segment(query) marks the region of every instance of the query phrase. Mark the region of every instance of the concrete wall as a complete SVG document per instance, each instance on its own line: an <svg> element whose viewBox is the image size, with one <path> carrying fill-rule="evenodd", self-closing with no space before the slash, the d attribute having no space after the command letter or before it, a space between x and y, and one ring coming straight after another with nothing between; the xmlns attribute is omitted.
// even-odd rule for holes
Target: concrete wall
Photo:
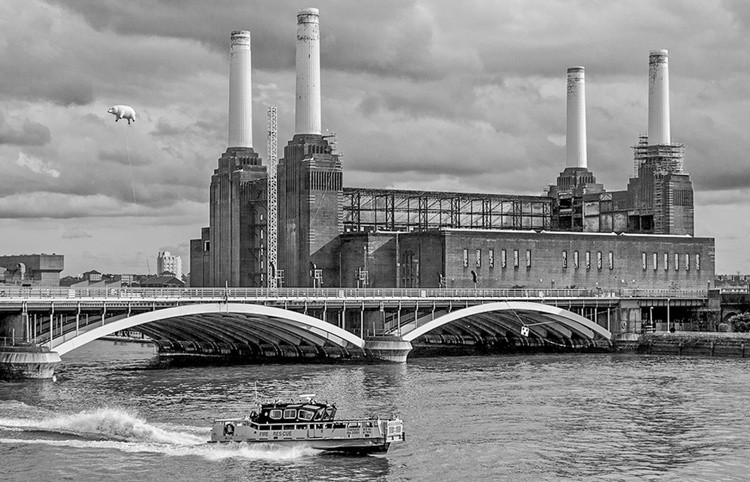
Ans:
<svg viewBox="0 0 750 482"><path fill-rule="evenodd" d="M210 262L210 228L202 228L202 235L200 239L194 239L190 240L190 267L189 286L194 287L205 287L212 286L209 284L210 278L210 274L209 270Z"/></svg>
<svg viewBox="0 0 750 482"><path fill-rule="evenodd" d="M363 283L357 281L357 275L361 269L366 269L367 275L366 288L383 288L396 287L398 266L396 260L397 233L353 233L341 236L340 251L340 257L341 275L340 286L347 287L364 287Z"/></svg>
<svg viewBox="0 0 750 482"><path fill-rule="evenodd" d="M284 148L284 158L279 161L278 184L278 248L279 269L285 270L284 286L295 287L312 286L313 280L310 274L311 262L323 273L323 286L336 286L340 277L339 254L339 236L343 231L343 206L342 167L338 156L334 154L326 139L319 135L296 135Z"/></svg>

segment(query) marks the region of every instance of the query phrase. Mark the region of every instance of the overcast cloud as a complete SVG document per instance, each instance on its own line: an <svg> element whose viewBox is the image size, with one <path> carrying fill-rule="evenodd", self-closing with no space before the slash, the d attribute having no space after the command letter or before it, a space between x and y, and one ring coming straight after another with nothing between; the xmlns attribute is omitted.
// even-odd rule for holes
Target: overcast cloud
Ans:
<svg viewBox="0 0 750 482"><path fill-rule="evenodd" d="M188 266L188 243L208 222L208 188L211 174L226 147L229 33L239 28L252 31L253 48L254 145L264 159L266 152L266 106L278 106L280 149L293 134L295 12L313 5L321 11L323 127L337 133L345 167L344 184L350 186L535 194L554 181L565 164L565 77L567 66L586 66L589 167L608 190L624 190L633 171L632 147L646 130L648 51L655 49L670 50L672 138L687 145L685 164L696 189L696 235L716 237L717 272L750 272L750 254L743 244L750 229L750 66L750 3L738 0L605 2L537 0L455 2L446 0L322 1L318 3L233 0L218 1L8 0L0 3L0 222L2 254L53 252L65 254L66 275L94 269L104 272L147 272L159 250L170 249ZM139 112L135 125L115 121L105 110L115 104L130 104Z"/></svg>

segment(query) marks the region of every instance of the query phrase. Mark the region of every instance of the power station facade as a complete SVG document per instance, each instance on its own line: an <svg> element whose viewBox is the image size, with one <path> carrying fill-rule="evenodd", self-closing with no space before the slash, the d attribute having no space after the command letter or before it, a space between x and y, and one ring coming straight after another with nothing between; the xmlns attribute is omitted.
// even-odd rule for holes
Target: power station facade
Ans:
<svg viewBox="0 0 750 482"><path fill-rule="evenodd" d="M297 14L295 132L271 174L252 146L251 40L249 31L236 31L231 34L228 146L211 178L209 227L203 228L200 239L191 240L191 286L292 287L387 287L604 288L705 289L714 278L714 239L694 237L693 184L683 166L684 146L671 141L667 50L651 51L649 58L648 136L641 136L634 148L634 174L623 191L607 191L589 169L586 142L585 68L572 66L567 73L566 167L544 194L536 196L343 187L343 166L332 139L321 134L320 29L318 9L308 7ZM269 247L268 186L276 186L276 229L271 230L277 243Z"/></svg>

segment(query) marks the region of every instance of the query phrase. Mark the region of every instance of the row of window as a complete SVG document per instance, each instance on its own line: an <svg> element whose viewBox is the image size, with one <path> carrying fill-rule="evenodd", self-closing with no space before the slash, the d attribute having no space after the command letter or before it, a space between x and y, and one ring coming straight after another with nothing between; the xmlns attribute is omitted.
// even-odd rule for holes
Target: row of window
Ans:
<svg viewBox="0 0 750 482"><path fill-rule="evenodd" d="M506 268L508 263L507 253L506 249L501 249L500 254L500 264L501 268ZM489 268L495 268L495 260L494 249L489 249L488 252L487 260ZM482 249L476 249L475 254L475 264L476 268L481 268L482 264ZM520 265L520 255L519 250L515 249L513 251L513 266L517 269ZM469 266L469 249L463 249L463 266L468 269ZM531 266L531 250L526 250L525 261L525 266L530 269Z"/></svg>
<svg viewBox="0 0 750 482"><path fill-rule="evenodd" d="M603 269L603 253L599 250L596 254L596 268L599 270ZM590 251L585 251L585 269L592 269L592 257ZM614 253L610 250L607 255L607 265L610 270L614 269ZM579 269L580 265L579 252L574 250L573 255L573 269ZM563 269L568 269L568 252L564 249L562 252L562 265Z"/></svg>
<svg viewBox="0 0 750 482"><path fill-rule="evenodd" d="M287 409L283 411L283 418L288 419L294 419L298 417L299 419L304 421L308 421L312 420L314 415L317 415L316 420L320 419L324 413L320 412L316 413L308 410L302 409L298 411L294 409ZM274 409L269 411L269 418L273 420L278 420L282 419L282 409Z"/></svg>
<svg viewBox="0 0 750 482"><path fill-rule="evenodd" d="M659 270L659 253L653 252L651 258L651 266L654 271ZM662 266L663 270L668 271L670 268L670 254L665 252L662 258ZM682 266L685 271L689 271L691 268L691 255L686 253L687 254L682 255L684 261ZM681 255L678 253L674 253L673 258L673 269L676 271L680 270L680 259ZM642 270L648 270L648 256L646 252L642 252ZM695 263L695 270L699 271L701 268L701 254L696 253L694 257Z"/></svg>
<svg viewBox="0 0 750 482"><path fill-rule="evenodd" d="M691 268L691 254L684 254L674 253L672 266L675 271L680 270L680 260L682 255L682 269L688 272ZM604 255L603 251L596 251L595 256L596 269L602 270L604 263ZM506 268L508 264L507 253L506 249L500 249L500 268ZM586 251L584 255L584 263L585 269L592 269L592 252ZM475 249L475 268L482 268L482 249ZM572 269L580 269L580 258L579 251L573 251ZM487 262L490 269L495 267L494 249L488 249ZM651 267L655 270L659 270L659 253L653 253L651 257ZM614 253L610 250L607 254L607 266L609 270L614 270ZM519 250L513 249L513 267L518 268L521 262ZM665 271L669 270L670 254L665 252L662 258L662 267ZM569 268L568 250L562 250L562 265L563 269ZM469 249L463 249L463 268L469 268ZM531 268L531 250L525 250L525 268ZM648 270L648 253L642 252L642 270ZM701 261L700 254L694 254L695 270L701 270Z"/></svg>

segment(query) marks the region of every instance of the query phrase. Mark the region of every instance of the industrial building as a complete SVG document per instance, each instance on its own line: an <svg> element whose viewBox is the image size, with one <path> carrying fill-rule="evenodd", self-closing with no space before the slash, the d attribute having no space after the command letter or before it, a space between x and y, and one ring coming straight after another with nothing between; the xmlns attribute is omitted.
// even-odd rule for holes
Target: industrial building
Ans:
<svg viewBox="0 0 750 482"><path fill-rule="evenodd" d="M59 286L60 282L60 274L64 267L64 259L63 255L51 254L45 254L40 254L0 256L0 284L27 286Z"/></svg>
<svg viewBox="0 0 750 482"><path fill-rule="evenodd" d="M693 189L689 174L684 169L684 145L672 142L670 129L668 59L667 50L651 51L649 58L648 135L640 137L634 148L634 174L623 191L607 191L588 168L586 137L585 68L572 66L567 73L567 120L566 167L544 194L527 196L344 187L343 168L334 140L321 133L320 29L318 9L310 8L297 13L295 133L276 162L276 109L269 110L269 158L265 166L252 147L251 42L249 31L236 31L231 34L228 146L211 178L209 227L203 228L200 239L191 240L191 286L380 287L593 288L608 289L628 287L670 289L705 289L714 278L714 239L694 237Z"/></svg>

